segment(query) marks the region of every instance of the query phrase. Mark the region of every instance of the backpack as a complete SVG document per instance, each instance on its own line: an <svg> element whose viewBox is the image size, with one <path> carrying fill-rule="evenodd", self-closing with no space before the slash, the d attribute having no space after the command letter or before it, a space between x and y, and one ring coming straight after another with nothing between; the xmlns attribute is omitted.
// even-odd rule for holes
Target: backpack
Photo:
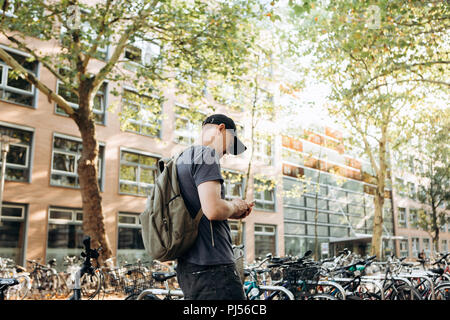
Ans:
<svg viewBox="0 0 450 320"><path fill-rule="evenodd" d="M145 249L151 259L158 260L162 262L176 259L189 249L197 238L199 222L203 214L201 208L193 219L185 204L180 191L177 174L176 165L176 161L180 154L170 158L162 159L158 161L158 165L159 175L156 179L152 190L147 199L145 211L140 215L140 219L142 226L142 236Z"/></svg>

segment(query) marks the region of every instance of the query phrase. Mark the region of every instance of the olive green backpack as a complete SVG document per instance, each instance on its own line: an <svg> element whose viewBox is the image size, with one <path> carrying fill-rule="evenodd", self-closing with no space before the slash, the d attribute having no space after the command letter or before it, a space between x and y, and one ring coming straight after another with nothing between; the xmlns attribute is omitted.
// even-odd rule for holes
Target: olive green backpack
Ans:
<svg viewBox="0 0 450 320"><path fill-rule="evenodd" d="M192 246L197 237L198 231L198 225L203 214L201 208L193 220L188 210L181 195L178 180L176 166L176 161L180 155L177 155L171 158L162 159L158 161L158 165L159 175L155 181L154 187L148 197L145 211L140 215L140 219L142 226L142 235L143 241L146 251L152 260L158 260L162 262L178 258Z"/></svg>

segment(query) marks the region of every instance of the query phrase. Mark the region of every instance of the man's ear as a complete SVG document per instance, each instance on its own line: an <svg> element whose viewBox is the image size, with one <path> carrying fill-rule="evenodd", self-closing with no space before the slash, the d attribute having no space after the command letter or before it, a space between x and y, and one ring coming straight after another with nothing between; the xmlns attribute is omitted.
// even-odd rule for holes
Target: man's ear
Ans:
<svg viewBox="0 0 450 320"><path fill-rule="evenodd" d="M222 123L218 125L219 132L220 131L222 131L222 129L225 129L225 124Z"/></svg>

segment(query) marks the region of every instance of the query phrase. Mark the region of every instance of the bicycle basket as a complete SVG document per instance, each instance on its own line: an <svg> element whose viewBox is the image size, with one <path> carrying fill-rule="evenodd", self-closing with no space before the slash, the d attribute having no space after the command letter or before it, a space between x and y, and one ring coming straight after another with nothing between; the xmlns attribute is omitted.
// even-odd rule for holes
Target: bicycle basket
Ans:
<svg viewBox="0 0 450 320"><path fill-rule="evenodd" d="M142 267L133 265L132 266L126 267L123 276L123 281L124 283L123 288L124 292L128 295L133 294L138 294L144 290L152 287L152 281L146 276L145 272Z"/></svg>
<svg viewBox="0 0 450 320"><path fill-rule="evenodd" d="M308 289L316 287L319 280L320 275L320 271L319 267L314 265L315 266L302 266L300 267L294 266L283 269L283 279L293 284L299 285L300 284L306 289Z"/></svg>

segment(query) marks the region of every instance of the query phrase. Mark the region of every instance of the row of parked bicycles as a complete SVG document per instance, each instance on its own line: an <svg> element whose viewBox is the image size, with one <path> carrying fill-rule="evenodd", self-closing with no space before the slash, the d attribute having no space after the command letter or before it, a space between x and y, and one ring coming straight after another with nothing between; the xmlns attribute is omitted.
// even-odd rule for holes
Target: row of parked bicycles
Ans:
<svg viewBox="0 0 450 320"><path fill-rule="evenodd" d="M52 259L44 265L35 260L27 260L28 268L18 265L11 259L0 257L0 300L21 300L25 299L40 300L68 299L73 300L81 300L104 299L111 296L120 299L132 296L146 288L154 287L156 282L148 279L152 272L165 271L170 270L170 266L157 261L128 263L118 267L114 266L113 259L105 260L105 266L99 266L97 259L99 255L98 251L102 249L90 249L90 238L84 240L85 249L80 256L65 256L64 261L64 271L57 271L56 259Z"/></svg>
<svg viewBox="0 0 450 320"><path fill-rule="evenodd" d="M302 257L275 257L269 254L264 258L244 267L243 287L248 300L450 300L450 269L448 265L449 253L441 253L433 261L419 260L407 263L404 258L389 257L385 262L376 261L376 256L361 257L344 248L337 256L319 261L312 260L312 252L308 251ZM112 260L106 261L106 266L99 267L97 263L92 263L98 259L98 249L91 249L88 237L84 242L85 248L80 257L65 257L65 272L57 272L54 259L44 265L32 260L28 261L29 269L15 265L12 260L0 258L0 299L68 299L72 300L109 298L132 300L168 300L183 299L183 294L176 281L176 266L156 261L144 262L140 261L115 267Z"/></svg>
<svg viewBox="0 0 450 320"><path fill-rule="evenodd" d="M406 262L404 258L389 257L386 262L377 262L375 256L363 258L346 249L334 257L318 261L311 260L311 250L302 257L286 257L280 258L269 255L263 260L245 268L246 281L244 286L248 299L332 300L450 300L450 271L447 261L450 253L443 253L434 261L420 260L416 262Z"/></svg>

